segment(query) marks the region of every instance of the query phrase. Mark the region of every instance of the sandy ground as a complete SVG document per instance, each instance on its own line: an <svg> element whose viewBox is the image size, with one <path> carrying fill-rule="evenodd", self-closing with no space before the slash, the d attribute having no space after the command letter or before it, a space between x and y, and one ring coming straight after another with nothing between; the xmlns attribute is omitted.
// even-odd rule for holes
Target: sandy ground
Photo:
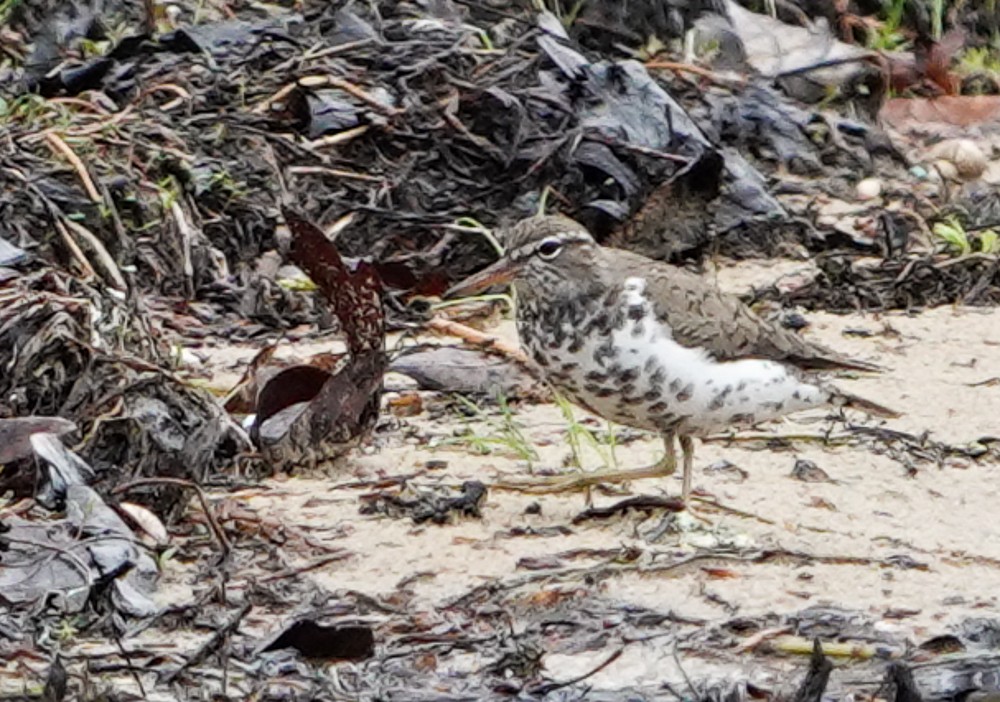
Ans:
<svg viewBox="0 0 1000 702"><path fill-rule="evenodd" d="M561 587L560 569L599 566L632 549L639 554L631 566L594 586L602 597L696 621L690 629L705 631L738 617L789 616L813 606L836 606L859 612L889 641L914 644L953 630L968 617L996 617L1000 590L1000 522L990 518L1000 494L995 463L950 457L943 466L919 461L912 475L905 464L863 442L828 448L817 442L797 441L787 450L762 450L761 444L711 443L696 447L695 492L745 514L701 508L698 519L684 515L665 524L663 512L571 525L572 519L586 507L583 493L537 496L491 489L480 519L460 519L446 525L414 525L410 519L359 515L359 496L372 490L343 485L413 473L415 489L526 474L526 462L500 452L485 456L443 441L454 434L457 418L430 419L426 414L399 420L403 426L345 465L341 474L274 480L230 497L268 519L285 520L312 530L314 538L351 551L351 558L302 575L333 591L350 589L385 599L403 587L410 595L409 606L430 611L487 582L513 584L548 563L554 578L530 583L532 591ZM846 388L906 413L885 426L961 446L999 433L1000 385L984 382L999 374L1000 315L989 310L940 308L917 314L849 315L810 314L807 334L841 351L886 366L884 375L838 381ZM656 641L627 645L622 656L587 680L596 690L683 682L678 660L689 675L724 678L738 671L774 685L776 668L756 666L752 655L700 656L693 650L678 658ZM516 420L540 457L529 469L561 469L569 456L565 421L556 405L517 407ZM594 668L617 645L609 641L607 650L547 651L543 662L553 677L571 677ZM681 478L637 481L618 493L593 492L594 505L604 507L628 495L677 495ZM657 460L662 445L653 436L617 445L615 455L620 466L642 466ZM820 435L833 426L821 411L761 428L770 433ZM758 267L732 266L718 271L721 285L735 291L768 278ZM829 482L804 482L790 475L797 459L809 459L829 475ZM809 558L751 562L738 556L765 550L800 552ZM668 570L657 570L657 565L708 552L715 557ZM485 436L498 431L500 419L494 416L476 429ZM850 666L834 673L833 685L850 681ZM586 468L600 467L601 456L590 452ZM496 331L511 337L512 325L503 322ZM801 672L804 658L789 662Z"/></svg>
<svg viewBox="0 0 1000 702"><path fill-rule="evenodd" d="M322 591L374 598L449 633L457 620L447 605L463 599L464 627L491 608L509 612L515 633L549 619L597 618L606 633L586 640L554 634L544 636L541 661L546 675L558 681L584 676L596 700L620 699L621 690L643 691L648 699L663 699L664 682L686 691L686 676L700 685L742 679L769 690L793 690L806 668L805 656L780 654L781 635L817 633L815 622L842 615L832 629L852 643L875 645L875 661L840 660L828 690L856 692L884 675L885 657L892 658L941 634L960 633L966 621L1000 616L1000 521L992 518L1000 492L996 461L951 455L940 466L906 450L854 434L851 441L832 446L802 437L844 436L846 427L823 411L760 427L758 434L801 437L779 449L759 441L718 441L696 446L695 495L727 506L725 511L701 502L694 516L655 510L574 524L573 519L586 509L585 494L532 495L490 488L479 518L455 518L445 524L415 524L408 516L361 515L363 497L379 491L398 492L398 476L411 476L405 495L458 488L464 480L496 481L535 472L572 470L566 420L556 405L519 404L512 418L538 457L529 463L503 449L483 456L455 437L464 426L482 437L500 437L504 418L494 409L476 420L462 420L440 395L423 393L425 411L415 416L390 418L388 428L331 474L271 479L251 488L209 495L223 521L240 512L244 521L307 536L312 547L274 546L275 569L302 569L284 583L291 588L310 582ZM1000 377L1000 314L989 310L941 308L915 314L851 315L809 314L807 334L842 352L885 366L883 375L839 380L843 387L906 413L884 426L962 447L999 434ZM187 558L166 558L157 599L166 607L192 602L205 585L203 567ZM720 285L736 293L787 276L808 275L809 263L783 262L781 266L725 265L716 272ZM154 651L179 665L211 635L203 630L168 635L155 628L127 641L130 651ZM618 427L614 458L621 467L643 467L659 458L662 444L654 437ZM206 357L214 385L231 386L256 348L226 347L193 351ZM678 495L680 477L592 491L593 505L602 508L630 496ZM253 648L284 627L287 617L256 606L240 627L237 646ZM436 659L436 674L451 680L479 674L491 660L458 648ZM72 641L67 654L114 661L119 653L110 641ZM830 479L807 483L791 475L799 459L812 460ZM613 457L610 446L584 451L584 469L594 470ZM18 691L21 667L0 667L0 691ZM257 575L234 571L229 595L245 592ZM576 410L577 421L604 437L608 424ZM662 614L660 625L630 628L629 617ZM330 349L330 342L295 344L296 356ZM229 562L259 564L263 554L237 551ZM318 554L338 549L344 556L313 568ZM174 699L149 675L146 684L158 688L148 699ZM114 687L136 690L131 677L119 672ZM494 332L513 339L513 324L503 321ZM389 387L407 386L409 379L390 375ZM879 426L862 415L850 415L853 423ZM308 614L315 605L305 599L295 609ZM391 635L377 646L395 651ZM202 680L222 678L209 666ZM238 665L227 674L238 684Z"/></svg>

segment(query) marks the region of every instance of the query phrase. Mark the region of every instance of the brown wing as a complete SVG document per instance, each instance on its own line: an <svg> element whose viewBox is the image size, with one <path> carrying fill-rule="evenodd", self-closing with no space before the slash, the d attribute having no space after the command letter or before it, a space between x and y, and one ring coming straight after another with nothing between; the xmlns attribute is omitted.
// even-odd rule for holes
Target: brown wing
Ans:
<svg viewBox="0 0 1000 702"><path fill-rule="evenodd" d="M645 278L647 285L647 293L654 301L657 316L671 327L675 339L684 346L705 348L718 360L732 360L756 357L776 360L809 370L847 370L878 371L878 366L849 358L806 340L784 327L764 321L737 298L723 293L687 270L656 261L625 251L607 251L617 259L615 267L624 274L615 282L619 283L632 276Z"/></svg>

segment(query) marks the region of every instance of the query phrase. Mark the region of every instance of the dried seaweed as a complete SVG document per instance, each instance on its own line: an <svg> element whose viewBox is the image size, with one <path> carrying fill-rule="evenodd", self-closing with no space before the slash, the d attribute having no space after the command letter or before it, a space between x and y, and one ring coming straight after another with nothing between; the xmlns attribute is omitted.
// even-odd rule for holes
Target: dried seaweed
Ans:
<svg viewBox="0 0 1000 702"><path fill-rule="evenodd" d="M718 153L702 129L725 110L699 99L689 107L704 114L696 124L668 91L637 62L598 60L537 26L537 19L519 8L497 14L473 7L480 28L462 21L467 12L454 5L437 20L413 25L409 11L390 2L373 6L307 7L305 17L276 10L272 16L210 21L165 33L127 36L97 59L70 58L62 68L85 73L86 81L66 79L45 89L61 103L32 95L29 72L6 87L8 138L0 146L0 238L46 260L58 260L112 279L114 268L137 290L206 300L270 326L316 320L316 310L297 293L276 284L275 272L261 262L276 248L277 203L290 200L324 226L347 212L352 218L337 243L345 255L368 255L384 266L395 264L406 288L427 291L426 279L459 279L492 253L478 237L458 236L448 227L465 216L492 225L530 213L547 192L557 196L561 210L586 218L600 236L610 231L691 161L720 156L726 169L721 198L714 199L708 228L694 222L677 226L701 230L697 242L677 242L661 231L658 246L689 253L699 251L708 239L737 227L736 251L774 251L774 218L782 208L766 191L766 182L733 148ZM788 116L744 117L720 131L734 146L759 140ZM804 127L813 117L801 110L794 115L795 152L804 159L816 148ZM758 91L741 98L744 112L770 101ZM80 34L57 37L62 51L79 50ZM783 235L798 241L802 228L789 220ZM115 19L136 18L118 7Z"/></svg>
<svg viewBox="0 0 1000 702"><path fill-rule="evenodd" d="M998 302L995 255L948 258L919 251L913 233L935 203L905 201L883 243L841 233L811 210L816 192L844 195L861 173L874 173L905 191L901 160L873 126L804 109L761 80L718 81L707 70L686 79L634 60L649 31L676 39L709 2L584 2L570 32L528 2L301 2L292 9L259 3L199 4L197 21L189 4L25 0L2 8L0 90L0 437L7 417L62 416L78 425L76 450L95 469L93 488L36 481L26 462L0 473L1 487L48 505L74 504L72 530L27 501L3 505L1 531L48 530L72 551L122 527L107 515L112 498L127 491L169 518L171 547L128 542L128 557L162 558L165 573L195 569L194 592L135 628L142 601L113 597L127 558L116 552L82 623L98 629L109 614L127 641L72 641L78 621L10 607L0 613L0 658L18 657L26 683L46 681L52 698L74 693L85 699L143 697L258 699L552 700L790 699L807 668L798 639L782 654L768 631L820 638L825 649L860 651L848 676L832 676L827 697L866 693L886 674L898 700L958 699L996 689L995 621L967 622L948 640L915 649L868 613L824 607L752 617L735 614L722 627L676 616L668 599L660 606L625 605L602 588L626 571L649 581L692 567L728 579L728 567L856 563L886 573L933 567L907 547L884 558L785 550L658 550L648 543L520 558L517 571L480 584L434 607L416 593L421 573L379 598L357 593L339 563L372 555L329 546L288 520L259 516L245 499L201 487L246 466L247 438L211 397L170 371L175 337L248 337L305 323L338 324L351 353L326 367L276 377L262 355L258 377L228 407L258 411L263 424L293 404L318 402L286 460L329 459L370 430L379 414L386 325L421 317L410 298L433 295L495 254L463 219L494 225L534 212L543 203L584 219L604 241L672 260L709 254L766 255L791 249L883 251L885 262L854 265L844 256L822 256L820 277L806 288L758 295L816 309L907 309L959 301L983 305ZM482 527L483 485L469 481L460 494L422 487L369 494L364 509L421 525ZM645 656L644 645L673 650L679 670L700 659L742 666L751 647L770 677L692 678L676 690L657 675L615 681L615 690L592 689L590 682L623 656ZM346 255L328 279L309 268L322 257L300 251L293 258L326 292L334 312L303 291L283 259L282 203L296 203ZM855 428L851 436L903 463L996 455L995 439L960 448L889 429ZM594 508L546 533L565 533L588 520L634 519L677 506L669 499ZM968 201L970 226L995 223L995 192ZM443 388L474 386L467 375L433 377L403 355L398 365ZM4 564L38 557L0 538ZM594 658L579 670L563 670L553 659L590 653ZM541 536L528 521L496 537ZM397 474L360 481L380 488L412 478ZM385 320L371 270L389 287ZM502 374L485 383L521 386L527 380ZM920 660L958 647L969 656ZM711 606L730 607L708 588L701 594ZM320 671L317 659L355 659ZM57 574L64 585L78 583L75 572ZM181 520L191 489L198 499ZM810 176L805 189L787 174ZM360 270L361 286L342 285ZM103 511L90 497L109 495Z"/></svg>
<svg viewBox="0 0 1000 702"><path fill-rule="evenodd" d="M7 371L0 376L0 391L10 412L20 415L43 414L75 420L82 440L76 450L97 470L97 488L108 489L135 476L167 476L200 481L230 465L238 451L248 448L245 437L209 395L188 385L157 364L166 353L151 331L148 316L133 303L51 270L20 278L14 286L0 289L0 362ZM168 514L178 504L179 492L169 489L149 498L160 514Z"/></svg>
<svg viewBox="0 0 1000 702"><path fill-rule="evenodd" d="M754 291L755 300L776 300L789 305L798 305L806 309L823 309L836 312L900 309L910 311L922 308L956 303L977 306L993 306L1000 303L1000 264L995 254L974 253L960 257L948 257L916 254L878 262L853 264L849 257L820 257L816 259L820 272L812 282L790 291L780 291L775 287Z"/></svg>

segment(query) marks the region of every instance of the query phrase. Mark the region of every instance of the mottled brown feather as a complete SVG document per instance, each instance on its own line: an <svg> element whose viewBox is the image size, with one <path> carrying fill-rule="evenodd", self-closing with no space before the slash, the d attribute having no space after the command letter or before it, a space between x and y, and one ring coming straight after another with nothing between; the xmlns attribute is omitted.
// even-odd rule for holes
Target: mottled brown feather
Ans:
<svg viewBox="0 0 1000 702"><path fill-rule="evenodd" d="M652 301L658 317L672 329L675 340L688 347L703 347L719 361L747 358L767 358L808 370L845 370L878 371L878 366L846 357L808 340L781 326L767 322L757 315L738 298L726 294L688 270L650 259L627 251L603 248L601 252L605 273L613 280L620 282L631 276L645 278L647 295Z"/></svg>

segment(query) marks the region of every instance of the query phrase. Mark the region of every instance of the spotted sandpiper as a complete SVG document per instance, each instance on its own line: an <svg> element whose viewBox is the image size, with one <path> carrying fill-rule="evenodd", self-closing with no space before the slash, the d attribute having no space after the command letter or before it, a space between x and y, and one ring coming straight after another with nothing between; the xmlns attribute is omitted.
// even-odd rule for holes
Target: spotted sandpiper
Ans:
<svg viewBox="0 0 1000 702"><path fill-rule="evenodd" d="M817 371L853 370L874 371L878 367L843 356L758 317L737 298L726 295L691 272L623 250L601 247L581 224L562 216L541 216L520 221L506 233L506 253L497 262L447 291L449 298L473 294L491 286L512 282L516 292L516 322L521 343L551 385L582 407L613 422L659 433L664 438L665 457L653 467L628 470L605 470L547 483L552 490L672 475L676 469L675 437L683 453L683 501L689 503L694 444L693 438L777 418L796 411L825 406L850 406L882 417L897 417L896 411L837 389L817 377Z"/></svg>

